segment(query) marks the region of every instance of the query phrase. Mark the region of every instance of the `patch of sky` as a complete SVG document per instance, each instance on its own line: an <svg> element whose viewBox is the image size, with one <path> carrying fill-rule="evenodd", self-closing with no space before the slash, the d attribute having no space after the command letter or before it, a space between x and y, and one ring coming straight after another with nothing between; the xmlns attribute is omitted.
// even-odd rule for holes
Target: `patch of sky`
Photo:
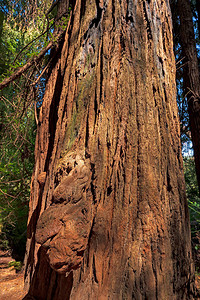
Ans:
<svg viewBox="0 0 200 300"><path fill-rule="evenodd" d="M182 143L182 153L183 157L193 157L194 155L194 153L192 141L189 140Z"/></svg>

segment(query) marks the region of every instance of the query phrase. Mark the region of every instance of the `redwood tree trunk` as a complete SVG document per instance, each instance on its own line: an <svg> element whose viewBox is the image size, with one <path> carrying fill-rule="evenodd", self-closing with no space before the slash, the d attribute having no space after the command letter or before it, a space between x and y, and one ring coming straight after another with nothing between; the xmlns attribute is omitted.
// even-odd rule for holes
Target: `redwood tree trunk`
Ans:
<svg viewBox="0 0 200 300"><path fill-rule="evenodd" d="M196 7L198 19L197 21L198 23L198 27L199 41L200 39L200 2L197 0L196 3Z"/></svg>
<svg viewBox="0 0 200 300"><path fill-rule="evenodd" d="M185 97L187 98L188 104L189 121L192 139L194 151L195 163L198 185L200 194L200 130L200 75L199 71L197 54L196 45L192 15L191 6L189 0L178 0L177 3L178 14L180 17L180 31L179 29L180 41L181 47L185 65L183 69L183 74L185 93Z"/></svg>
<svg viewBox="0 0 200 300"><path fill-rule="evenodd" d="M176 102L175 69L172 40L171 17L168 1L103 1L75 0L65 37L55 56L47 84L39 121L35 155L36 159L32 185L28 231L26 262L26 282L29 287L29 293L26 298L63 300L68 299L158 299L192 299L193 279L193 270L191 254L189 219L185 193L178 118Z"/></svg>

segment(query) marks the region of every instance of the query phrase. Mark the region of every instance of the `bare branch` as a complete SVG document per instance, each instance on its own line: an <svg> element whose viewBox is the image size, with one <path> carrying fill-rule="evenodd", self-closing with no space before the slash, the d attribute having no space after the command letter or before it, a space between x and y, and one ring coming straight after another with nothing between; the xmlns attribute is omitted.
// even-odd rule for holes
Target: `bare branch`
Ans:
<svg viewBox="0 0 200 300"><path fill-rule="evenodd" d="M12 195L11 195L7 193L5 193L0 187L0 192L7 196L11 197L15 199L17 197Z"/></svg>
<svg viewBox="0 0 200 300"><path fill-rule="evenodd" d="M52 23L54 24L51 24L51 26L48 25L46 30L42 32L42 33L32 40L21 49L15 58L13 63L15 63L15 62L20 56L23 51L29 47L27 46L29 46L41 37L46 33L48 33L48 32L56 23L58 21L68 12L66 10L57 20ZM54 2L53 8L46 13L46 15L48 23L49 23L48 15L50 12L55 6L60 1L58 0L57 0L55 4Z"/></svg>
<svg viewBox="0 0 200 300"><path fill-rule="evenodd" d="M14 182L18 182L22 180L23 179L17 179L17 180L3 181L1 182L0 180L0 184L9 184Z"/></svg>
<svg viewBox="0 0 200 300"><path fill-rule="evenodd" d="M22 75L25 72L33 65L40 60L41 60L48 50L50 50L54 45L55 47L55 42L51 41L50 42L39 54L28 61L24 66L19 68L9 77L3 80L0 84L0 90L1 90L7 86L12 82Z"/></svg>

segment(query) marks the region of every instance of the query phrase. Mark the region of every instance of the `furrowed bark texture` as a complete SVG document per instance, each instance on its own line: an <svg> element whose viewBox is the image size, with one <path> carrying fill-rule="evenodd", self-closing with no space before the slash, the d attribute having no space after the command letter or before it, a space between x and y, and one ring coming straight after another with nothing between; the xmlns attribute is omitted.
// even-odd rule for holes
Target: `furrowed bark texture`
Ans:
<svg viewBox="0 0 200 300"><path fill-rule="evenodd" d="M122 1L117 0L103 1L76 0L74 5L65 38L55 57L46 87L44 99L40 114L35 155L36 159L32 185L28 231L26 262L26 282L29 287L29 292L25 299L158 299L193 299L192 292L193 270L191 258L189 218L185 195L177 110L176 102L175 67L173 52L170 9L168 1Z"/></svg>

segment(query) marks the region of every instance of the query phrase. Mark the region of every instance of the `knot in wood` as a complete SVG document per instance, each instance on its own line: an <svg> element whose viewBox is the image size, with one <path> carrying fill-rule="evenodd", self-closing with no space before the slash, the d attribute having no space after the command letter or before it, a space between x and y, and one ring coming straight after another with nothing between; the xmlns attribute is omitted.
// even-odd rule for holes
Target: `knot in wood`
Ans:
<svg viewBox="0 0 200 300"><path fill-rule="evenodd" d="M46 172L43 172L39 174L37 180L41 186L43 186L45 182L46 176Z"/></svg>
<svg viewBox="0 0 200 300"><path fill-rule="evenodd" d="M70 202L70 201L75 203L81 200L83 194L89 186L91 178L90 162L89 159L84 159L81 155L77 154L74 159L73 156L71 156L63 159L62 163L57 173L57 182L58 184L54 191L52 201L53 203Z"/></svg>
<svg viewBox="0 0 200 300"><path fill-rule="evenodd" d="M92 225L93 215L93 204L91 194L89 192L89 188L91 179L90 160L80 153L78 154L72 153L64 157L58 168L57 176L58 184L53 193L53 201L50 207L45 210L41 215L37 223L35 239L37 243L41 244L45 248L49 263L52 269L61 274L65 274L80 267L83 260L83 255L88 243L89 236Z"/></svg>

